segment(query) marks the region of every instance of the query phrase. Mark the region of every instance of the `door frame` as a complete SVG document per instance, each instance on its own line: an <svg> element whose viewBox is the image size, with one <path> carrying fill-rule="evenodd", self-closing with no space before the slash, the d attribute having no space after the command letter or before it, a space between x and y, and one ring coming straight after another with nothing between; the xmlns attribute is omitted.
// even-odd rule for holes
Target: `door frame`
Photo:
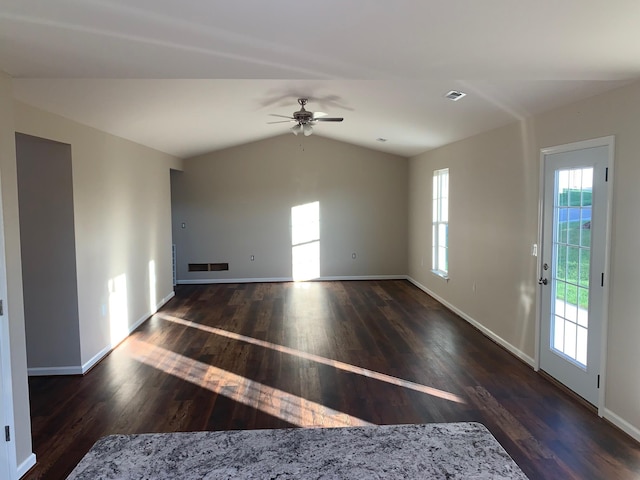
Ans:
<svg viewBox="0 0 640 480"><path fill-rule="evenodd" d="M2 343L0 349L2 352L0 360L0 381L2 384L2 410L0 418L2 422L0 425L1 434L0 441L2 444L0 448L5 449L7 457L7 465L0 465L0 473L3 473L5 468L8 470L9 480L16 478L17 469L16 458L15 431L12 392L12 381L10 363L9 334L8 320L6 314L0 318L0 323ZM11 441L6 442L4 438L4 429L5 425L10 427ZM6 311L6 295L2 297L5 304L4 310Z"/></svg>
<svg viewBox="0 0 640 480"><path fill-rule="evenodd" d="M606 207L607 213L604 253L604 276L602 316L601 349L599 372L600 370L600 385L597 408L598 415L602 418L604 414L606 381L606 369L609 299L610 271L611 243L612 218L613 214L613 191L615 140L615 135L602 137L544 148L540 149L538 212L538 244L539 250L536 263L536 280L541 277L542 271L541 261L542 257L543 237L545 170L545 156L548 155L602 146L608 147L607 203ZM535 371L539 371L540 367L541 344L542 288L538 285L536 294L535 357Z"/></svg>
<svg viewBox="0 0 640 480"><path fill-rule="evenodd" d="M1 194L0 196L0 298L3 303L3 312L0 316L0 327L1 331L0 340L0 377L2 400L2 407L0 413L0 436L1 448L6 449L7 459L7 466L0 465L0 474L6 466L9 471L9 480L17 479L16 438L16 432L14 418L10 340L10 333L8 307L6 264L4 233L4 223ZM11 440L7 442L4 438L4 426L9 426Z"/></svg>

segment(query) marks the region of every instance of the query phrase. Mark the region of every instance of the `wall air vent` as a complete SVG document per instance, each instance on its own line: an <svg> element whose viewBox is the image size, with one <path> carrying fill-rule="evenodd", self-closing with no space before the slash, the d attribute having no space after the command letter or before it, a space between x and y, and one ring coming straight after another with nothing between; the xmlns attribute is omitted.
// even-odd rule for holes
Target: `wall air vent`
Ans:
<svg viewBox="0 0 640 480"><path fill-rule="evenodd" d="M466 96L466 93L460 91L452 90L445 95L445 97L453 101L456 101Z"/></svg>
<svg viewBox="0 0 640 480"><path fill-rule="evenodd" d="M197 272L218 271L222 271L229 270L229 263L188 263L188 272Z"/></svg>
<svg viewBox="0 0 640 480"><path fill-rule="evenodd" d="M209 265L206 263L192 263L188 264L188 271L191 272L196 272L209 271Z"/></svg>
<svg viewBox="0 0 640 480"><path fill-rule="evenodd" d="M209 266L209 271L224 271L229 270L229 264L227 263L210 263Z"/></svg>

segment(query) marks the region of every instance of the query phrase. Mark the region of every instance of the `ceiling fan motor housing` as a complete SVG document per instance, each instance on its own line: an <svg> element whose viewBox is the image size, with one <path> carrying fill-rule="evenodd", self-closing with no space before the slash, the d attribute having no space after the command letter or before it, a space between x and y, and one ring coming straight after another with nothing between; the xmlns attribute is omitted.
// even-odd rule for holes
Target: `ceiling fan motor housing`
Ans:
<svg viewBox="0 0 640 480"><path fill-rule="evenodd" d="M308 101L308 98L298 98L298 102L302 108L298 111L293 113L293 118L300 124L305 124L313 121L313 112L306 111L305 106Z"/></svg>
<svg viewBox="0 0 640 480"><path fill-rule="evenodd" d="M297 122L304 124L309 122L313 120L313 113L308 111L304 110L304 106L301 111L294 112L293 117Z"/></svg>

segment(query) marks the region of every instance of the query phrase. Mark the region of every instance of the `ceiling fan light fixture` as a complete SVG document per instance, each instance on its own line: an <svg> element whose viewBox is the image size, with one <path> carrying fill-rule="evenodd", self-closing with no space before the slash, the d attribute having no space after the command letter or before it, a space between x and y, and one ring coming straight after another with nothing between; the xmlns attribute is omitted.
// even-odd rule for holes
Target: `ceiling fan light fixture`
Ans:
<svg viewBox="0 0 640 480"><path fill-rule="evenodd" d="M303 131L303 129L302 125L298 123L298 124L295 125L290 129L293 134L296 135L297 135Z"/></svg>
<svg viewBox="0 0 640 480"><path fill-rule="evenodd" d="M302 126L302 130L305 136L308 136L312 134L313 130L312 126L309 124L305 124Z"/></svg>

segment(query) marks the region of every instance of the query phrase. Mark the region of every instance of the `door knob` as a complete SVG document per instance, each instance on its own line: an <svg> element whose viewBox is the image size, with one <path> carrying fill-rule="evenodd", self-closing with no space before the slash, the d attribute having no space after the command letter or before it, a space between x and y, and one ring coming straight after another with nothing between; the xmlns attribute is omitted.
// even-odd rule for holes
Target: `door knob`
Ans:
<svg viewBox="0 0 640 480"><path fill-rule="evenodd" d="M548 280L546 278L540 277L540 279L538 281L539 284L542 285L546 285L548 284Z"/></svg>

